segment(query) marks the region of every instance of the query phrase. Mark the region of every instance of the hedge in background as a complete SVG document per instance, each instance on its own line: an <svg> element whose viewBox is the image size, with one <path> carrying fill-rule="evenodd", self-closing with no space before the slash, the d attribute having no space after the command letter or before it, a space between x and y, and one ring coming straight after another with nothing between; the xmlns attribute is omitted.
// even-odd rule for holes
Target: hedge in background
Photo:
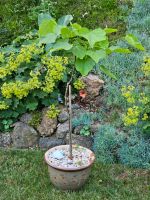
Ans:
<svg viewBox="0 0 150 200"><path fill-rule="evenodd" d="M115 0L78 0L74 1L70 0L51 0L53 3L53 5L57 18L63 15L68 14L72 14L74 18L74 21L84 26L89 28L104 27L108 26L109 27L113 27L118 29L118 31L117 35L122 33L125 32L125 16L127 16L129 10L128 9L128 5L130 8L132 4L130 0L121 1ZM123 8L120 6L124 6Z"/></svg>
<svg viewBox="0 0 150 200"><path fill-rule="evenodd" d="M13 39L17 37L18 35L23 34L28 32L35 27L35 23L34 22L30 16L30 14L32 7L38 6L39 0L3 0L1 1L0 2L0 45L7 43L10 43L12 40Z"/></svg>
<svg viewBox="0 0 150 200"><path fill-rule="evenodd" d="M10 44L11 43L13 39L17 38L19 35L23 35L28 32L35 28L39 28L37 26L37 22L38 14L42 12L50 12L54 15L53 7L50 0L4 0L0 1L0 45Z"/></svg>

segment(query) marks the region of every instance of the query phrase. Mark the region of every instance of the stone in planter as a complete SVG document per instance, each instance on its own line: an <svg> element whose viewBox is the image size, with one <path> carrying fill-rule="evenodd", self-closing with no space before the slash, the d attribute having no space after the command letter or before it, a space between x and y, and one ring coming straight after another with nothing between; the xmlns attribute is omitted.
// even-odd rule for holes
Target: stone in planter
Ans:
<svg viewBox="0 0 150 200"><path fill-rule="evenodd" d="M9 132L5 133L0 133L0 147L9 147L11 144L11 140L12 142L11 137L11 133L7 133Z"/></svg>
<svg viewBox="0 0 150 200"><path fill-rule="evenodd" d="M33 147L37 145L38 141L38 134L36 130L32 127L22 122L17 122L16 124L15 122L13 133L12 135L13 147L18 148L24 148Z"/></svg>
<svg viewBox="0 0 150 200"><path fill-rule="evenodd" d="M41 137L39 140L39 147L42 149L48 149L56 146L65 144L65 143L63 139L58 139L54 136L50 136L52 137Z"/></svg>
<svg viewBox="0 0 150 200"><path fill-rule="evenodd" d="M58 121L61 123L62 123L66 122L69 118L69 115L66 109L65 108L63 109L62 110L58 117Z"/></svg>
<svg viewBox="0 0 150 200"><path fill-rule="evenodd" d="M97 75L91 74L87 75L89 76L83 77L80 79L85 83L86 87L86 89L88 97L89 98L93 99L95 97L99 95L100 90L103 86L104 85L104 81L98 78L100 77Z"/></svg>
<svg viewBox="0 0 150 200"><path fill-rule="evenodd" d="M42 120L40 124L37 128L37 129L39 132L41 136L50 136L54 133L56 128L57 128L57 118L51 119L46 116L46 113L48 109L46 107L44 110L43 108L42 115Z"/></svg>
<svg viewBox="0 0 150 200"><path fill-rule="evenodd" d="M89 136L84 136L72 134L72 144L76 144L90 149L92 148L93 141L91 137ZM69 144L69 135L68 133L65 140L66 144Z"/></svg>
<svg viewBox="0 0 150 200"><path fill-rule="evenodd" d="M69 121L64 122L66 123L60 124L59 124L57 129L56 132L56 137L59 139L64 139L69 131Z"/></svg>

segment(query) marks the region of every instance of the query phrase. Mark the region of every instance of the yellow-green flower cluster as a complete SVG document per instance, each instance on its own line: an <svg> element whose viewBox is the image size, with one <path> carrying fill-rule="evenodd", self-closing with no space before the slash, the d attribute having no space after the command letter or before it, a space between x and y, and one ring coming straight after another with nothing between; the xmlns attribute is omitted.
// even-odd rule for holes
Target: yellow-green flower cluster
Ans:
<svg viewBox="0 0 150 200"><path fill-rule="evenodd" d="M150 57L145 57L144 60L145 63L144 64L142 67L142 70L146 76L150 76Z"/></svg>
<svg viewBox="0 0 150 200"><path fill-rule="evenodd" d="M148 118L147 112L146 114L145 112L142 118L143 121L147 120Z"/></svg>
<svg viewBox="0 0 150 200"><path fill-rule="evenodd" d="M60 109L59 111L53 103L49 108L49 109L46 114L47 117L53 119L57 117L59 115L60 111Z"/></svg>
<svg viewBox="0 0 150 200"><path fill-rule="evenodd" d="M5 66L0 67L0 78L4 78L5 76L10 75L13 71L17 71L18 67L22 64L20 63L29 63L31 59L34 56L32 55L37 55L41 53L43 50L44 49L36 46L37 45L31 44L33 45L28 45L21 48L20 52L16 57L14 53L12 53L9 57L8 61Z"/></svg>
<svg viewBox="0 0 150 200"><path fill-rule="evenodd" d="M67 57L53 56L54 57L44 56L42 60L42 62L47 69L47 72L45 77L45 81L42 88L44 92L50 93L52 92L57 82L63 78L63 75L66 68L65 69L65 65L69 64L68 63L68 61Z"/></svg>
<svg viewBox="0 0 150 200"><path fill-rule="evenodd" d="M5 110L9 108L9 107L6 103L5 101L0 101L0 110Z"/></svg>
<svg viewBox="0 0 150 200"><path fill-rule="evenodd" d="M85 88L85 84L84 83L81 79L77 79L74 83L75 84L73 84L75 89L80 90Z"/></svg>
<svg viewBox="0 0 150 200"><path fill-rule="evenodd" d="M133 90L136 88L133 86L127 86L129 87L123 86L121 90L122 94L127 100L128 103L134 103L135 101L135 99L133 95Z"/></svg>
<svg viewBox="0 0 150 200"><path fill-rule="evenodd" d="M128 126L137 124L138 120L139 120L140 110L138 106L135 106L128 108L127 114L125 115L123 119L125 126Z"/></svg>
<svg viewBox="0 0 150 200"><path fill-rule="evenodd" d="M139 101L143 104L147 104L149 102L149 98L147 97L145 93L140 93L140 96Z"/></svg>
<svg viewBox="0 0 150 200"><path fill-rule="evenodd" d="M27 82L19 81L7 83L4 83L1 88L1 90L3 97L8 98L6 99L11 98L12 98L13 94L14 95L19 99L23 99L22 98L27 96L29 93L29 91L40 87L41 85L40 80L39 82L38 76L41 74L38 72L35 73L31 72L30 75L31 77Z"/></svg>

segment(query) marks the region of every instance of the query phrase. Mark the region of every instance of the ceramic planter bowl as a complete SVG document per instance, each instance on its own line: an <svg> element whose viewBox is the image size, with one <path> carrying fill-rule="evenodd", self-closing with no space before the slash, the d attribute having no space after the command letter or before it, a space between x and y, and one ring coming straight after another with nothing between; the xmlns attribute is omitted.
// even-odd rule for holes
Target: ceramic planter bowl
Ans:
<svg viewBox="0 0 150 200"><path fill-rule="evenodd" d="M90 174L91 167L95 159L95 157L94 153L90 150L84 147L73 145L73 158L72 162L68 157L69 156L64 157L64 151L67 155L69 151L69 145L62 145L52 148L45 153L45 160L48 165L48 170L50 175L50 179L53 185L54 185L58 188L64 190L76 190L82 187L88 178ZM82 152L80 156L78 158L78 152Z"/></svg>

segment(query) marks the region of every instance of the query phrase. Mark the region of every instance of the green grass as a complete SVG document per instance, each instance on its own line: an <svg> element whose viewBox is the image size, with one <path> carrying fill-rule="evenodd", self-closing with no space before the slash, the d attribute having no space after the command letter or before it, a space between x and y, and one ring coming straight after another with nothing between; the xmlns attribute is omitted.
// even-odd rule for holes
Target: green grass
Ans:
<svg viewBox="0 0 150 200"><path fill-rule="evenodd" d="M150 196L150 186L147 184L150 183L150 173L148 170L130 169L123 166L115 165L111 165L95 164L92 170L92 172L89 180L86 184L80 191L74 192L63 192L55 188L50 182L48 175L47 167L44 161L43 157L44 153L42 151L32 150L20 150L8 151L1 150L0 153L0 200L111 200L148 200Z"/></svg>

